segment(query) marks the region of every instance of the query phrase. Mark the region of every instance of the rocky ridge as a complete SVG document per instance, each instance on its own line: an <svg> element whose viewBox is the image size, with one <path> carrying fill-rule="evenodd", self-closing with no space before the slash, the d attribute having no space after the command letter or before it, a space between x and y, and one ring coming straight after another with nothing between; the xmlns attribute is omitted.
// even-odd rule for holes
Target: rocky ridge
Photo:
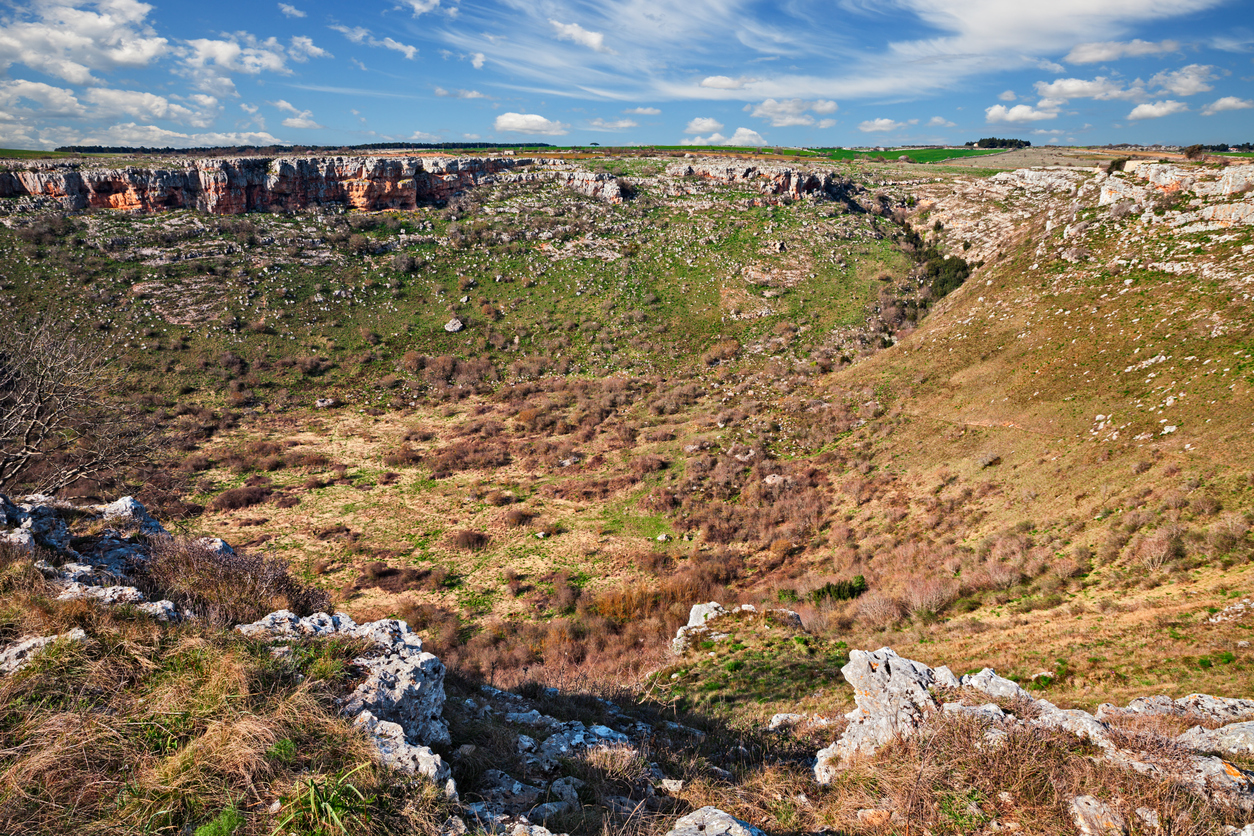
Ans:
<svg viewBox="0 0 1254 836"><path fill-rule="evenodd" d="M988 669L958 678L946 667L933 668L901 657L888 647L871 652L853 650L841 673L853 687L857 707L846 716L850 725L833 744L816 753L815 781L828 785L857 758L868 757L895 740L925 732L930 721L942 715L966 716L984 726L983 747L994 748L1004 744L1011 730L1027 728L1062 730L1096 747L1105 763L1185 784L1204 794L1219 798L1249 814L1254 814L1254 775L1223 758L1248 754L1254 741L1254 700L1225 698L1194 694L1175 700L1163 696L1138 699L1123 708L1103 704L1095 715L1078 709L1061 709ZM1116 734L1112 721L1127 714L1143 716L1165 715L1188 718L1199 723L1174 739L1184 753L1169 764L1130 747ZM1200 723L1225 723L1217 729L1205 729Z"/></svg>
<svg viewBox="0 0 1254 836"><path fill-rule="evenodd" d="M108 209L142 212L189 209L226 216L254 211L294 211L337 204L363 211L415 208L419 204L445 201L466 189L499 183L553 181L580 193L612 203L623 200L616 177L575 167L566 161L534 158L364 157L244 157L192 160L177 168L88 168L76 163L48 163L0 173L0 198L20 198L17 208L51 201L71 210Z"/></svg>

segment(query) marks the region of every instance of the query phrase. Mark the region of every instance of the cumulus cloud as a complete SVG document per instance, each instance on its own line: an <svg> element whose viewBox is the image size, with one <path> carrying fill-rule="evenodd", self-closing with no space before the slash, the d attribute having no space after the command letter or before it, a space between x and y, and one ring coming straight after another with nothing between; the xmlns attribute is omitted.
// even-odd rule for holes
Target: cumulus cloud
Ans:
<svg viewBox="0 0 1254 836"><path fill-rule="evenodd" d="M292 60L302 63L311 58L333 58L334 56L327 51L315 45L310 37L302 36L295 36L290 39L289 54Z"/></svg>
<svg viewBox="0 0 1254 836"><path fill-rule="evenodd" d="M1075 46L1063 60L1073 64L1099 63L1117 60L1121 58L1148 55L1159 55L1178 51L1181 45L1175 40L1164 40L1160 42L1149 42L1137 39L1127 42L1110 41L1085 43Z"/></svg>
<svg viewBox="0 0 1254 836"><path fill-rule="evenodd" d="M1150 86L1160 88L1176 95L1187 96L1212 90L1213 86L1207 83L1217 78L1214 72L1215 67L1207 65L1191 64L1175 71L1167 71L1159 72L1150 79Z"/></svg>
<svg viewBox="0 0 1254 836"><path fill-rule="evenodd" d="M871 120L863 121L858 125L858 129L863 132L869 133L878 132L890 132L907 126L911 122L900 122L887 118L879 118Z"/></svg>
<svg viewBox="0 0 1254 836"><path fill-rule="evenodd" d="M955 123L940 116L934 116L927 122L927 126L932 127L954 127Z"/></svg>
<svg viewBox="0 0 1254 836"><path fill-rule="evenodd" d="M1201 112L1205 116L1210 116L1221 112L1254 108L1254 101L1244 99L1234 96L1227 96L1221 98L1210 104L1205 106Z"/></svg>
<svg viewBox="0 0 1254 836"><path fill-rule="evenodd" d="M421 131L415 131L412 135L408 137L408 141L431 143L443 141L441 137L435 134Z"/></svg>
<svg viewBox="0 0 1254 836"><path fill-rule="evenodd" d="M731 137L727 137L717 131L706 137L697 136L681 140L680 145L706 146L713 145L751 147L760 147L769 143L757 132L748 128L738 127Z"/></svg>
<svg viewBox="0 0 1254 836"><path fill-rule="evenodd" d="M724 127L722 123L713 118L707 117L696 117L689 121L684 130L685 133L698 134L708 132L718 132Z"/></svg>
<svg viewBox="0 0 1254 836"><path fill-rule="evenodd" d="M417 55L418 51L417 47L399 42L390 37L376 38L371 31L362 27L349 27L337 24L328 27L341 33L352 43L367 45L373 47L384 48L402 53L406 59L411 60Z"/></svg>
<svg viewBox="0 0 1254 836"><path fill-rule="evenodd" d="M1000 123L1019 124L1045 120L1056 118L1058 114L1056 110L1038 109L1022 104L1008 108L1004 105L996 105L986 108L986 123Z"/></svg>
<svg viewBox="0 0 1254 836"><path fill-rule="evenodd" d="M836 119L827 118L820 120L816 123L816 127L823 129L829 128L834 126L838 123Z"/></svg>
<svg viewBox="0 0 1254 836"><path fill-rule="evenodd" d="M824 100L809 102L799 98L780 101L768 98L756 106L746 105L745 110L750 111L752 116L769 120L773 127L810 126L815 124L816 120L808 111L821 114L834 113L838 107L835 102Z"/></svg>
<svg viewBox="0 0 1254 836"><path fill-rule="evenodd" d="M745 77L733 78L721 75L705 77L700 83L701 87L712 89L731 90L737 90L742 89L748 84L755 82L756 78Z"/></svg>
<svg viewBox="0 0 1254 836"><path fill-rule="evenodd" d="M110 117L125 115L144 120L163 119L189 124L195 127L208 127L220 109L216 97L202 95L189 98L200 109L194 109L149 92L94 88L86 91L85 98L96 107L95 116Z"/></svg>
<svg viewBox="0 0 1254 836"><path fill-rule="evenodd" d="M289 18L303 18L307 16L305 12L289 4L280 2L278 3L278 7L282 14Z"/></svg>
<svg viewBox="0 0 1254 836"><path fill-rule="evenodd" d="M1137 120L1162 117L1182 112L1189 111L1188 106L1184 103L1172 100L1165 100L1152 103L1144 103L1137 106L1130 112L1127 118L1131 120Z"/></svg>
<svg viewBox="0 0 1254 836"><path fill-rule="evenodd" d="M484 66L486 58L483 52L476 52L471 55L470 58L472 65L474 69L480 69Z"/></svg>
<svg viewBox="0 0 1254 836"><path fill-rule="evenodd" d="M476 90L458 89L450 90L440 87L435 87L433 91L437 97L453 97L461 99L485 99L490 97Z"/></svg>
<svg viewBox="0 0 1254 836"><path fill-rule="evenodd" d="M551 18L549 22L554 30L555 37L582 45L598 52L609 53L614 51L605 46L603 33L590 31L585 29L577 23L563 23Z"/></svg>
<svg viewBox="0 0 1254 836"><path fill-rule="evenodd" d="M537 135L559 136L568 134L570 125L558 121L552 121L537 114L525 114L513 112L508 112L497 116L494 122L495 130Z"/></svg>
<svg viewBox="0 0 1254 836"><path fill-rule="evenodd" d="M604 131L617 131L637 127L638 123L630 119L621 119L609 121L602 118L595 118L590 121L589 125L591 130Z"/></svg>
<svg viewBox="0 0 1254 836"><path fill-rule="evenodd" d="M1014 91L1009 89L1004 91L998 95L998 99L1002 101L1014 101L1017 97Z"/></svg>
<svg viewBox="0 0 1254 836"><path fill-rule="evenodd" d="M267 103L281 111L292 114L281 122L286 127L298 129L320 129L324 127L315 121L310 110L301 110L285 100L279 100Z"/></svg>
<svg viewBox="0 0 1254 836"><path fill-rule="evenodd" d="M208 132L191 134L178 132L151 125L142 125L129 122L111 126L102 131L81 136L75 144L99 144L108 145L192 147L249 145L282 145L284 141L264 131L252 132Z"/></svg>
<svg viewBox="0 0 1254 836"><path fill-rule="evenodd" d="M1101 75L1091 80L1072 78L1057 79L1052 82L1037 82L1034 86L1037 93L1042 99L1038 106L1048 109L1055 108L1072 99L1081 98L1090 98L1098 100L1121 100L1136 99L1144 96L1144 91L1139 82L1130 88L1126 88L1121 84Z"/></svg>
<svg viewBox="0 0 1254 836"><path fill-rule="evenodd" d="M145 19L153 6L133 0L104 0L88 1L62 0L62 2L34 2L16 5L15 16L0 18L0 70L19 63L39 72L77 84L97 83L92 71L109 71L121 68L139 68L168 53L170 49L167 39L158 36Z"/></svg>
<svg viewBox="0 0 1254 836"><path fill-rule="evenodd" d="M626 109L622 113L638 115L660 115L662 111L659 109L651 107L638 107L634 108Z"/></svg>
<svg viewBox="0 0 1254 836"><path fill-rule="evenodd" d="M22 111L32 111L31 105L35 105L35 111L42 117L76 117L85 115L86 110L71 90L24 79L0 80L0 105Z"/></svg>

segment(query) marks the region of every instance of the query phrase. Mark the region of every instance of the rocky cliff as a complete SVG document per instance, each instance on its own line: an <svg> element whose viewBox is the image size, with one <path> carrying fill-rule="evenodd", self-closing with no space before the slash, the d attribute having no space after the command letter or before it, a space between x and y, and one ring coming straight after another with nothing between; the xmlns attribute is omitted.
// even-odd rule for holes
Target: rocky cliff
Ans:
<svg viewBox="0 0 1254 836"><path fill-rule="evenodd" d="M340 205L363 211L415 208L419 204L444 201L460 192L482 185L507 182L554 181L581 193L614 203L622 200L616 178L574 167L564 161L520 158L375 157L250 157L194 160L178 168L86 168L76 163L34 165L25 169L0 173L0 198L39 198L56 200L69 209L95 208L147 212L175 209L191 209L218 214L238 214L251 211L300 210L322 205Z"/></svg>

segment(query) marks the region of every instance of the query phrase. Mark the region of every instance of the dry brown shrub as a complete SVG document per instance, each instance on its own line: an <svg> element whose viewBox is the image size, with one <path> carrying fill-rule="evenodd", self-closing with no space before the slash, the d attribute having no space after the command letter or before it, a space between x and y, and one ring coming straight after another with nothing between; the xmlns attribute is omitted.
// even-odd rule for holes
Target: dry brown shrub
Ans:
<svg viewBox="0 0 1254 836"><path fill-rule="evenodd" d="M273 492L268 486L260 485L253 485L229 489L214 499L209 505L212 510L227 511L240 509L254 506L267 500Z"/></svg>
<svg viewBox="0 0 1254 836"><path fill-rule="evenodd" d="M873 590L859 597L855 610L857 619L872 629L879 630L887 629L898 622L902 618L903 610L901 603L894 598L877 590Z"/></svg>
<svg viewBox="0 0 1254 836"><path fill-rule="evenodd" d="M480 550L486 547L489 541L489 537L484 533L468 529L459 531L450 536L449 542L452 547L474 551Z"/></svg>
<svg viewBox="0 0 1254 836"><path fill-rule="evenodd" d="M323 590L304 586L291 576L284 561L240 551L233 554L219 552L196 540L177 538L157 538L151 544L151 556L143 566L140 584L148 593L173 601L176 605L189 609L209 623L227 627L256 620L279 609L287 609L302 615L328 610L330 603L329 595Z"/></svg>

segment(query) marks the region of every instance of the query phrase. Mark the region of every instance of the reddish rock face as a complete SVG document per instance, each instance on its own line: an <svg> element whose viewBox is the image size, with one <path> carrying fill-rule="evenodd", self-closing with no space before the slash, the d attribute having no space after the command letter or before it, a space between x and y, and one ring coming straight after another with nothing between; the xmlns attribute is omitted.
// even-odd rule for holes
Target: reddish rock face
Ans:
<svg viewBox="0 0 1254 836"><path fill-rule="evenodd" d="M525 158L462 158L291 157L285 158L240 158L195 160L178 169L82 169L75 165L38 165L24 171L0 174L0 197L40 197L60 199L69 208L103 208L142 212L184 208L219 214L237 214L257 210L299 210L318 205L343 204L359 210L413 209L417 204L447 200L458 192L497 181L501 173L536 162ZM556 177L578 191L616 201L620 199L616 182L588 172L562 172Z"/></svg>

